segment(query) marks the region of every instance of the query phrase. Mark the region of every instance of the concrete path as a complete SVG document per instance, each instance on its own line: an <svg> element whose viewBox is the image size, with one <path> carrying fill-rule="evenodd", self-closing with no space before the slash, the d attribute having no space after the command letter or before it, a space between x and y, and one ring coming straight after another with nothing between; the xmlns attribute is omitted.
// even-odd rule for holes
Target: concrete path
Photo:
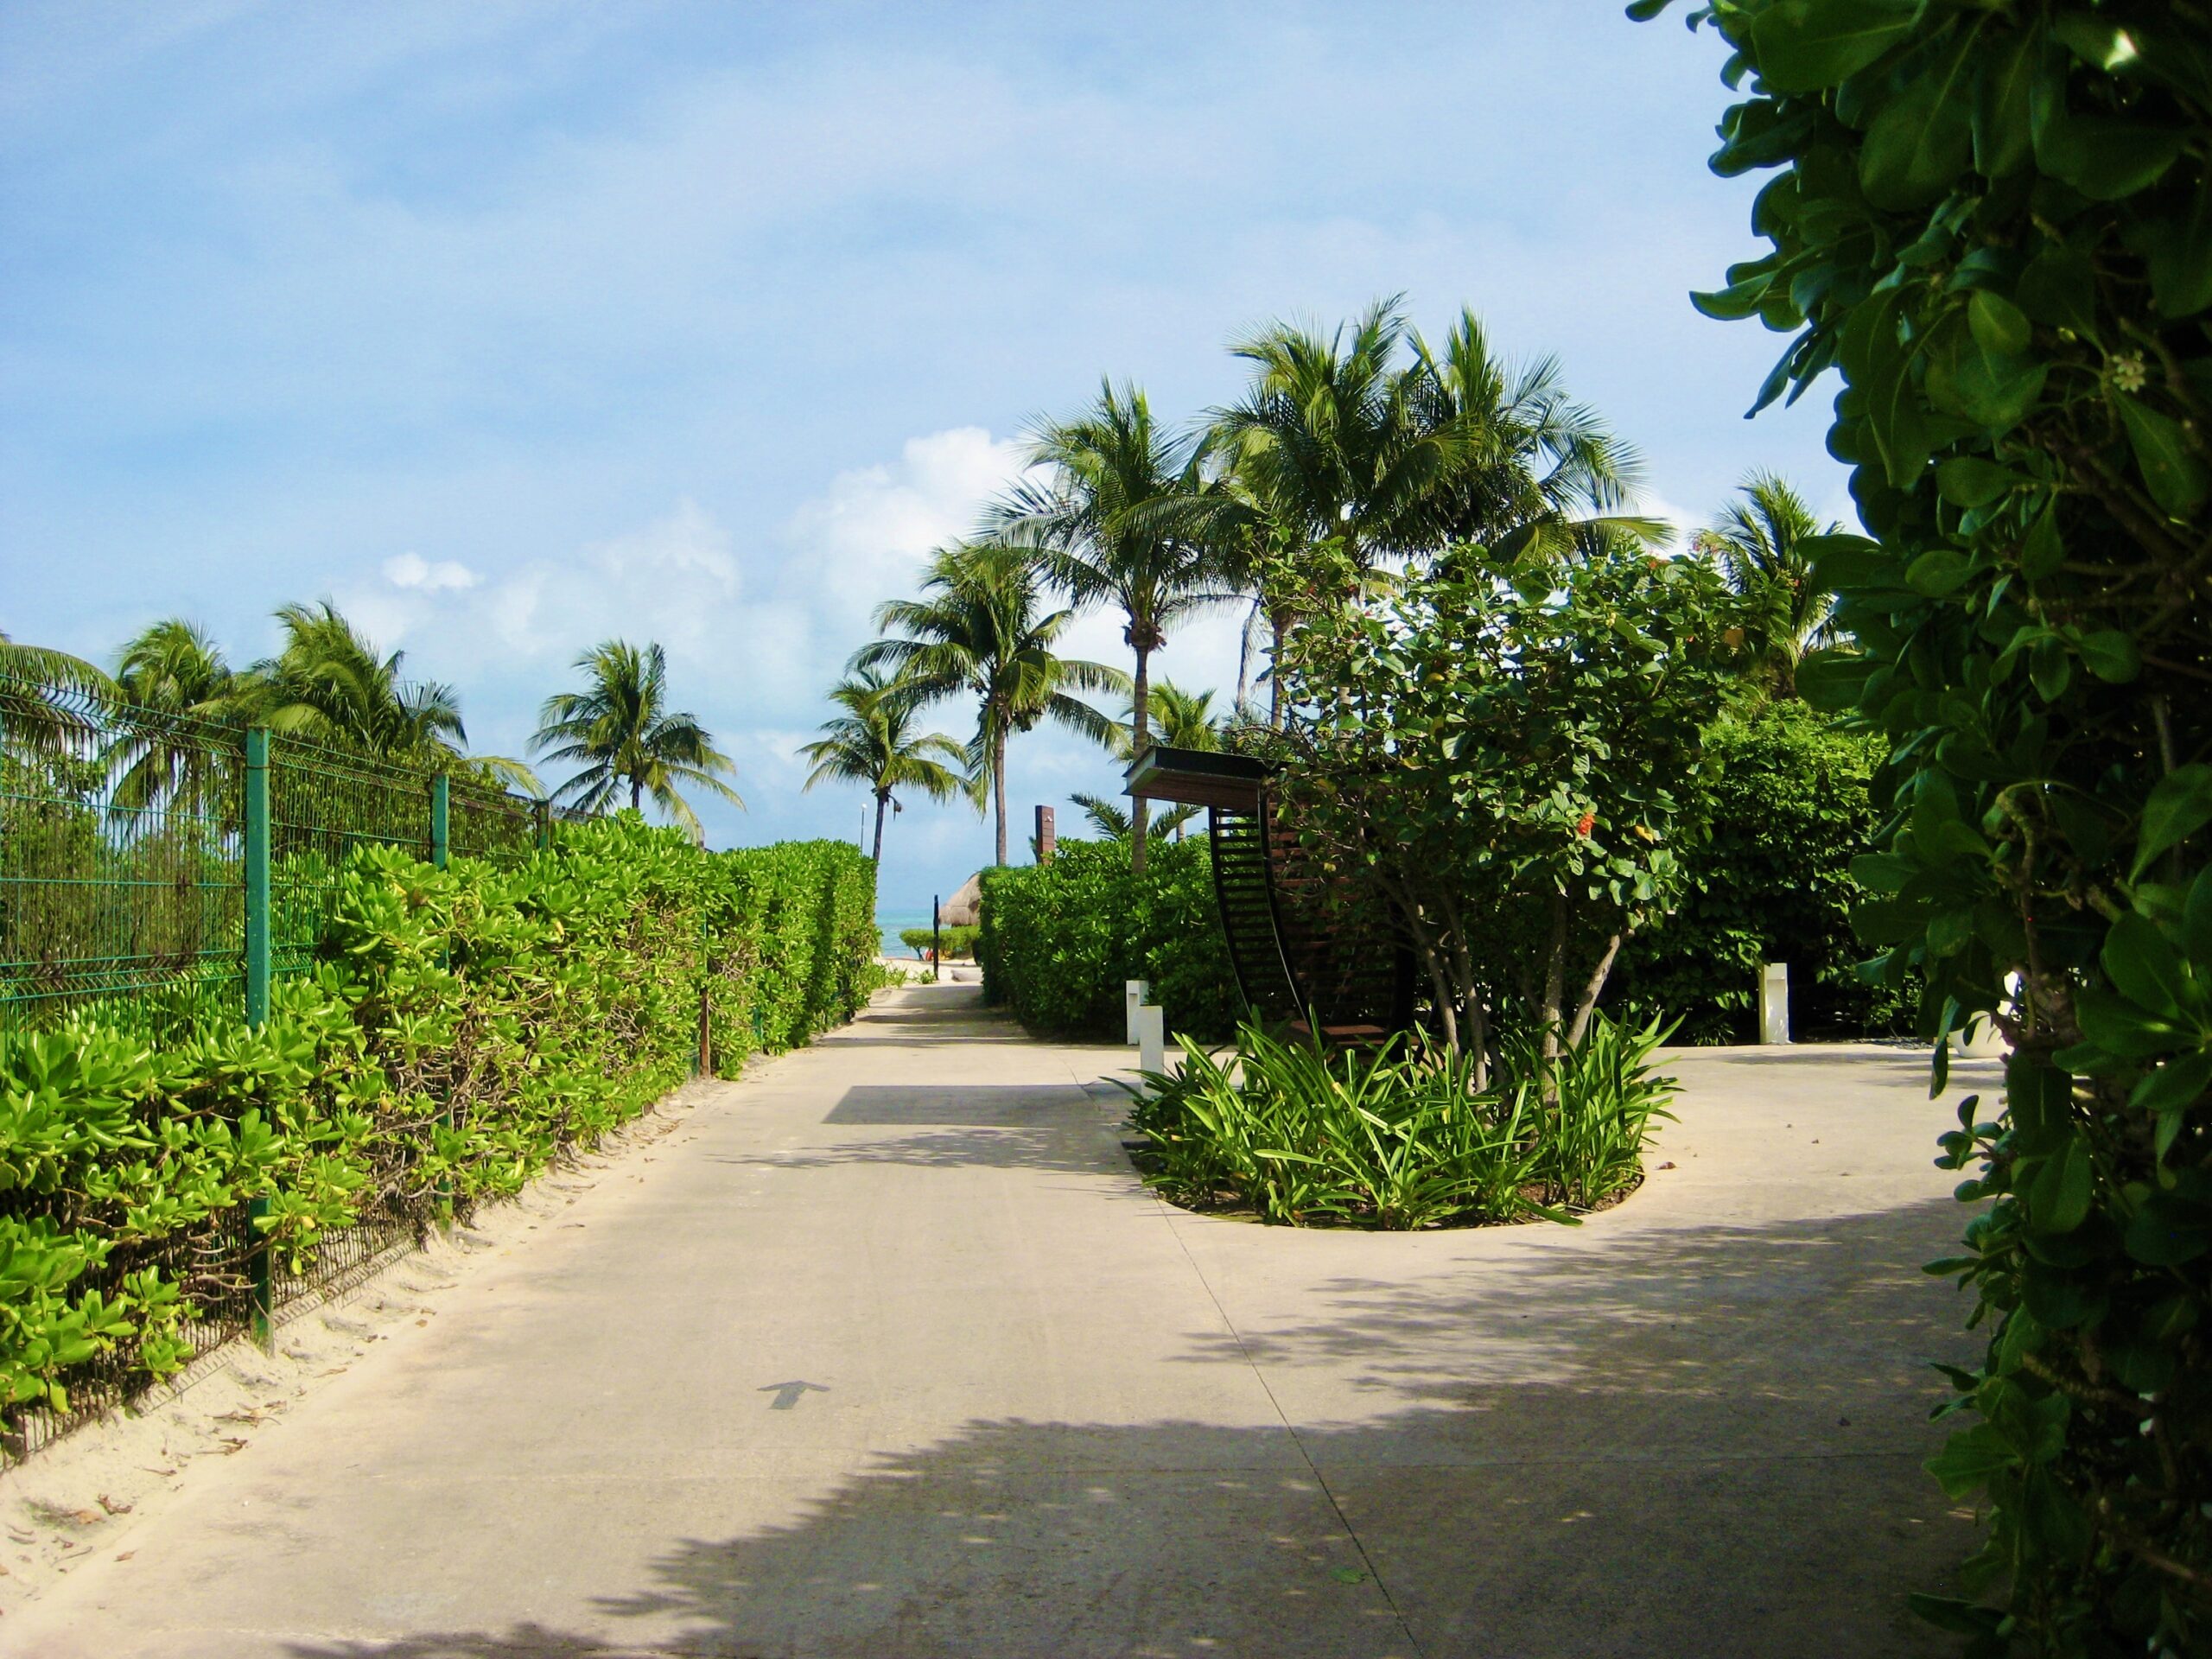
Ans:
<svg viewBox="0 0 2212 1659"><path fill-rule="evenodd" d="M950 985L888 993L859 1024L717 1096L685 1144L580 1199L564 1228L470 1274L432 1324L376 1349L232 1459L202 1460L168 1506L0 1630L0 1651L67 1659L511 1659L547 1655L899 1656L1864 1656L1946 1653L1902 1611L1906 1590L1942 1585L1971 1536L1921 1471L1940 1383L1923 1362L1969 1352L1955 1292L1916 1270L1955 1239L1962 1217L1929 1158L1949 1111L1928 1101L1920 1058L1883 1048L1698 1051L1681 1064L1689 1092L1643 1192L1591 1224L1396 1236L1271 1230L1168 1209L1133 1179L1100 1078L1121 1051L1029 1044Z"/></svg>

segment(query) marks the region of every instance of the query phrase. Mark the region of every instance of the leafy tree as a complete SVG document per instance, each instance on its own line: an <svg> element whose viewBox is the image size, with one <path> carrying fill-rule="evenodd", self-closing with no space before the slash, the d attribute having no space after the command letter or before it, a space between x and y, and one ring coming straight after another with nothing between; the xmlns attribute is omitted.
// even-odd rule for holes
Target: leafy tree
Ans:
<svg viewBox="0 0 2212 1659"><path fill-rule="evenodd" d="M1717 639L1724 598L1716 573L1700 562L1662 560L1613 545L1577 559L1503 566L1472 547L1439 558L1424 581L1389 601L1315 615L1291 636L1281 671L1295 700L1275 799L1336 902L1370 914L1379 899L1425 974L1434 1014L1450 1047L1484 1056L1501 1010L1536 1032L1546 1062L1580 1041L1623 940L1645 918L1663 910L1681 880L1675 844L1696 830L1701 734L1720 706L1732 671Z"/></svg>
<svg viewBox="0 0 2212 1659"><path fill-rule="evenodd" d="M972 787L952 766L965 765L966 753L958 741L942 733L913 733L915 710L911 697L874 669L862 669L831 690L830 698L843 712L822 724L823 737L800 750L814 765L804 788L826 781L861 782L868 787L876 802L872 858L880 865L887 811L903 810L893 791L902 788L918 789L934 800L946 801Z"/></svg>
<svg viewBox="0 0 2212 1659"><path fill-rule="evenodd" d="M888 668L918 707L966 694L977 699L976 728L967 751L971 772L986 779L995 806L995 863L1007 863L1006 757L1009 740L1048 719L1103 745L1110 743L1115 726L1109 717L1073 693L1127 691L1130 677L1105 664L1058 657L1052 649L1073 617L1073 610L1042 611L1037 563L1022 550L998 544L963 544L940 550L932 559L918 598L886 602L876 611L876 625L892 633L855 653L853 669Z"/></svg>
<svg viewBox="0 0 2212 1659"><path fill-rule="evenodd" d="M1165 499L1200 497L1207 490L1198 442L1159 425L1142 391L1131 385L1117 391L1109 380L1090 408L1070 419L1044 423L1033 435L1028 460L1044 476L1016 486L991 515L995 533L1010 545L1036 549L1049 582L1066 593L1077 611L1101 605L1120 611L1134 658L1131 726L1133 753L1149 748L1150 661L1179 620L1229 597L1219 590L1224 565L1212 543L1175 519L1144 511ZM1146 857L1147 802L1137 801L1130 843L1133 869L1141 874Z"/></svg>
<svg viewBox="0 0 2212 1659"><path fill-rule="evenodd" d="M1756 673L1778 697L1795 699L1796 668L1806 652L1830 639L1833 599L1814 577L1809 546L1842 529L1834 522L1822 529L1802 496L1777 474L1754 472L1739 487L1740 498L1695 537L1696 550L1718 561L1732 590L1745 601L1745 617Z"/></svg>
<svg viewBox="0 0 2212 1659"><path fill-rule="evenodd" d="M574 665L588 682L583 691L557 693L545 700L531 747L550 761L587 763L554 793L588 812L602 812L626 785L631 810L640 810L647 795L670 818L698 838L703 832L696 814L677 787L683 784L709 791L741 809L745 804L722 779L734 772L732 759L714 747L711 736L691 714L670 709L664 652L658 643L641 647L613 638L580 655Z"/></svg>
<svg viewBox="0 0 2212 1659"><path fill-rule="evenodd" d="M1973 1600L1916 1599L1977 1656L2204 1652L2212 1634L2212 13L2201 0L1916 4L1873 0L1776 0L1697 7L1733 50L1718 172L1783 169L1760 194L1754 224L1774 245L1696 303L1792 335L1754 408L1841 370L1829 449L1853 465L1853 493L1870 537L1827 537L1808 548L1847 645L1807 658L1797 677L1805 697L1887 733L1894 747L1873 785L1885 843L1854 871L1878 894L1855 918L1886 983L1925 976L1920 1016L1941 1086L1950 1033L1992 1019L2012 1046L2001 1109L1968 1099L1943 1150L1975 1212L1954 1261L1991 1341L1980 1365L1951 1371L1958 1428L1930 1467L1952 1497L1985 1503L1988 1539L1963 1578Z"/></svg>

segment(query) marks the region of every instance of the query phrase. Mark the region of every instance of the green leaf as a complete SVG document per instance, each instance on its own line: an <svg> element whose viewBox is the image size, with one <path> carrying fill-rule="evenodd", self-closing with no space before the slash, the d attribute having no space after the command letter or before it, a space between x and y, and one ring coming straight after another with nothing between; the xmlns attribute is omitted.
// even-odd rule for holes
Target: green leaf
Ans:
<svg viewBox="0 0 2212 1659"><path fill-rule="evenodd" d="M2076 992L2076 1017L2085 1037L2099 1049L2123 1058L2145 1058L2171 1052L2182 1046L2187 1035L2171 1022L2156 1017L2125 997L2087 985Z"/></svg>
<svg viewBox="0 0 2212 1659"><path fill-rule="evenodd" d="M2076 649L2093 675L2108 683L2123 683L2133 681L2140 673L2140 656L2132 638L2122 631L2106 629L2082 636L2076 643Z"/></svg>
<svg viewBox="0 0 2212 1659"><path fill-rule="evenodd" d="M2201 973L2212 969L2212 865L2206 866L2192 881L2184 902L2183 921L2183 948L2186 954Z"/></svg>
<svg viewBox="0 0 2212 1659"><path fill-rule="evenodd" d="M1799 664L1796 679L1799 694L1812 708L1831 713L1854 709L1870 676L1880 666L1874 658L1840 650L1826 650L1808 654Z"/></svg>
<svg viewBox="0 0 2212 1659"><path fill-rule="evenodd" d="M2154 860L2212 821L2212 766L2198 763L2179 767L2158 781L2145 804L2130 879L2138 880Z"/></svg>
<svg viewBox="0 0 2212 1659"><path fill-rule="evenodd" d="M2086 252L2055 244L2037 255L2023 271L2014 291L2018 304L2034 321L2050 327L2066 329L2083 338L2094 338L2096 332L2096 290L2094 263Z"/></svg>
<svg viewBox="0 0 2212 1659"><path fill-rule="evenodd" d="M2005 178L2020 170L2031 158L2030 91L2042 43L2039 33L2032 28L2016 29L2008 41L1983 54L1975 86L1973 123L1974 164L1986 179Z"/></svg>
<svg viewBox="0 0 2212 1659"><path fill-rule="evenodd" d="M2124 1235L2124 1246L2130 1257L2146 1265L2166 1268L2181 1266L2203 1254L2212 1240L2204 1210L2164 1193L2152 1193L2129 1222Z"/></svg>
<svg viewBox="0 0 2212 1659"><path fill-rule="evenodd" d="M2146 1076L2137 1084L2128 1098L2131 1108L2156 1113L2178 1111L2196 1101L2212 1084L2212 1052L2202 1052L2170 1059Z"/></svg>
<svg viewBox="0 0 2212 1659"><path fill-rule="evenodd" d="M1992 350L1989 341L2002 335L2005 321L1973 327L1974 315L1985 295L1977 294L1968 308L1968 327L1959 327L1955 320L1938 330L1928 347L1927 396L1936 407L1997 433L2018 424L2041 391L2050 365L2036 356Z"/></svg>
<svg viewBox="0 0 2212 1659"><path fill-rule="evenodd" d="M2023 544L2020 556L2022 573L2031 580L2040 580L2054 573L2063 561L2066 551L2057 526L2056 499L2037 516Z"/></svg>
<svg viewBox="0 0 2212 1659"><path fill-rule="evenodd" d="M1922 207L1937 200L1967 168L1972 154L1971 100L1962 96L1965 60L1956 50L1947 61L1925 71L1883 107L1865 135L1859 155L1859 181L1869 200L1880 208L1899 212Z"/></svg>
<svg viewBox="0 0 2212 1659"><path fill-rule="evenodd" d="M1966 583L1971 569L1968 556L1949 548L1935 548L1916 556L1906 569L1906 582L1914 591L1932 598L1941 598L1955 591Z"/></svg>
<svg viewBox="0 0 2212 1659"><path fill-rule="evenodd" d="M2087 1142L2077 1136L2069 1139L2063 1153L2045 1160L2036 1177L2031 1194L2031 1211L2037 1230L2061 1236L2074 1231L2088 1216L2094 1192L2094 1166Z"/></svg>
<svg viewBox="0 0 2212 1659"><path fill-rule="evenodd" d="M1965 1600L1913 1592L1906 1597L1909 1610L1925 1623L1948 1633L1991 1640L2006 1618L2003 1609L1981 1606ZM1951 1493L1954 1497L1967 1496L1966 1491ZM1936 1472L1932 1463L1929 1471Z"/></svg>
<svg viewBox="0 0 2212 1659"><path fill-rule="evenodd" d="M1814 92L1834 85L1870 65L1912 33L1920 9L1916 0L1781 0L1751 16L1751 48L1761 79L1770 91L1785 93Z"/></svg>
<svg viewBox="0 0 2212 1659"><path fill-rule="evenodd" d="M2113 399L2127 434L2139 467L2155 501L2174 518L2187 518L2212 492L2212 475L2190 448L2181 425L2131 395L2118 393Z"/></svg>
<svg viewBox="0 0 2212 1659"><path fill-rule="evenodd" d="M2178 1019L2191 998L2190 983L2180 958L2153 922L2133 911L2120 916L2109 929L2099 957L2108 980L2120 993L2139 1007L2169 1020Z"/></svg>
<svg viewBox="0 0 2212 1659"><path fill-rule="evenodd" d="M2028 351L2031 336L2029 319L2015 304L1989 289L1977 289L1968 304L1968 316L1971 333L1985 352L1993 358L2018 356Z"/></svg>
<svg viewBox="0 0 2212 1659"><path fill-rule="evenodd" d="M1958 456L1943 461L1937 468L1938 493L1946 500L1961 507L1974 508L1987 505L2024 480L1998 464L1979 457Z"/></svg>
<svg viewBox="0 0 2212 1659"><path fill-rule="evenodd" d="M2180 320L2212 307L2212 172L2208 172L2186 210L2143 223L2132 241L2148 263L2154 302L2160 315L2170 321Z"/></svg>
<svg viewBox="0 0 2212 1659"><path fill-rule="evenodd" d="M2186 127L2153 124L2125 117L2069 113L2046 116L2041 126L2034 128L2036 156L2041 168L2095 201L2116 201L2139 194L2156 183L2185 149L2190 135Z"/></svg>

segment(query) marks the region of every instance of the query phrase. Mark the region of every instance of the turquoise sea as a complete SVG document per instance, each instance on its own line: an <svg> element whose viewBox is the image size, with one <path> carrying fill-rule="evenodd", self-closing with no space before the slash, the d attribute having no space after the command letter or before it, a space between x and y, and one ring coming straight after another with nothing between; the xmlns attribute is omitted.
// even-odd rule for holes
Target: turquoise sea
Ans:
<svg viewBox="0 0 2212 1659"><path fill-rule="evenodd" d="M899 939L901 930L929 927L931 918L928 909L915 910L884 908L879 910L877 918L884 954L898 957L913 957L916 953Z"/></svg>

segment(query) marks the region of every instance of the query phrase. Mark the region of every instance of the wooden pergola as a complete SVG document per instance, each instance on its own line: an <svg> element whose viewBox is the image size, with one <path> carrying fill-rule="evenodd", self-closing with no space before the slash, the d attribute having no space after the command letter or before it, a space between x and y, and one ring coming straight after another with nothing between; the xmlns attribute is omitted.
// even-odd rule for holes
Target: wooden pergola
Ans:
<svg viewBox="0 0 2212 1659"><path fill-rule="evenodd" d="M1358 903L1338 902L1274 809L1268 766L1247 756L1155 746L1125 772L1126 791L1132 798L1206 807L1217 907L1240 995L1253 1017L1305 1031L1317 1022L1325 1039L1346 1043L1370 1042L1413 1023L1412 960L1382 918Z"/></svg>

